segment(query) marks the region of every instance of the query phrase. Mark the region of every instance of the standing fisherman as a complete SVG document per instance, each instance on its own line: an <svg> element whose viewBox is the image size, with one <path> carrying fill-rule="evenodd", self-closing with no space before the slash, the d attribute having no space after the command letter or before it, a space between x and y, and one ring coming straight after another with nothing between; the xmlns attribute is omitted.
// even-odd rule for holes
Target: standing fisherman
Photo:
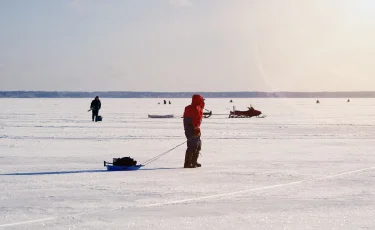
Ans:
<svg viewBox="0 0 375 230"><path fill-rule="evenodd" d="M187 140L187 148L185 156L184 168L192 168L201 167L201 164L197 162L198 157L201 149L202 142L200 138L201 134L200 127L202 121L203 115L203 110L205 105L203 97L197 94L192 96L192 103L187 106L186 105L183 117L183 121L185 133Z"/></svg>
<svg viewBox="0 0 375 230"><path fill-rule="evenodd" d="M98 114L101 107L101 101L100 101L98 96L97 95L93 101L92 101L90 106L90 110L92 110L92 120L93 122L95 117L95 122L97 122Z"/></svg>

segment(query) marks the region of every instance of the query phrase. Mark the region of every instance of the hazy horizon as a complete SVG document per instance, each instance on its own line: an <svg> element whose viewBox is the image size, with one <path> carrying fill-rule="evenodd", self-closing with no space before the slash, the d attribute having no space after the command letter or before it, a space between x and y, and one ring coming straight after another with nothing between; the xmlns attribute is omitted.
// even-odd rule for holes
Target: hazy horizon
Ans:
<svg viewBox="0 0 375 230"><path fill-rule="evenodd" d="M248 91L271 92L324 92L373 91L375 87L375 70L372 63L375 57L375 2L368 0L317 0L313 1L285 0L146 0L133 1L127 0L81 0L59 1L37 0L33 1L5 0L0 2L0 91L119 91L164 92L235 92Z"/></svg>
<svg viewBox="0 0 375 230"><path fill-rule="evenodd" d="M206 98L346 98L375 98L375 91L353 92L152 92L130 91L99 91L93 92L61 91L47 91L49 92L41 91L12 91L8 92L0 91L0 98L93 98L97 96L101 98L191 98L192 95L197 93Z"/></svg>
<svg viewBox="0 0 375 230"><path fill-rule="evenodd" d="M243 91L244 90L232 91L225 90L217 91L164 91L142 90L95 90L91 91L73 90L0 90L0 92L42 92L51 93L55 92L60 93L58 92L65 93L63 92L70 93L92 93L99 92L108 93L119 92L126 93L124 92L145 93L199 93L252 93L369 93L367 92L375 93L375 90L354 90L350 91L346 90L338 91L331 91L327 90L319 91L261 91L257 90Z"/></svg>

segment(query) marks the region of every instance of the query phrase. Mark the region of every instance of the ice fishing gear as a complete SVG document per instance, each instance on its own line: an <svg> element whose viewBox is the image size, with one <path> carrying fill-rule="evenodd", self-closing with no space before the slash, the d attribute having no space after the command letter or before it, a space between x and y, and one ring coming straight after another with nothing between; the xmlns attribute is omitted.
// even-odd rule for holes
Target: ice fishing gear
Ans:
<svg viewBox="0 0 375 230"><path fill-rule="evenodd" d="M137 161L136 161L132 158L128 157L125 157L121 158L113 158L113 163L108 162L104 161L104 167L107 167L107 170L110 171L127 171L136 170L142 167L144 165L137 165Z"/></svg>
<svg viewBox="0 0 375 230"><path fill-rule="evenodd" d="M174 115L172 114L156 115L152 115L148 114L148 118L174 118Z"/></svg>
<svg viewBox="0 0 375 230"><path fill-rule="evenodd" d="M160 154L150 159L145 161L144 163L140 164L137 165L137 161L136 161L132 158L128 157L118 158L113 158L113 162L112 163L104 161L104 167L107 167L108 172L109 171L130 171L137 170L144 166L153 162L182 145L186 143L188 141L184 141L184 142Z"/></svg>
<svg viewBox="0 0 375 230"><path fill-rule="evenodd" d="M113 165L116 166L135 166L137 164L137 160L136 162L133 158L128 157L125 157L121 158L113 158Z"/></svg>

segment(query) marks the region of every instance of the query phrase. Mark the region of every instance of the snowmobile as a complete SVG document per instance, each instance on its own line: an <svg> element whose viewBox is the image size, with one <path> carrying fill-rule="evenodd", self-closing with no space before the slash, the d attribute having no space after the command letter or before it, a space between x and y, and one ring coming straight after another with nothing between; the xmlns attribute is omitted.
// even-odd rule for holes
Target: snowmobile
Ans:
<svg viewBox="0 0 375 230"><path fill-rule="evenodd" d="M251 106L249 106L247 111L243 111L237 110L230 111L229 118L252 118L250 117L265 118L266 116L267 115L259 116L263 113L261 111L257 110L256 110Z"/></svg>

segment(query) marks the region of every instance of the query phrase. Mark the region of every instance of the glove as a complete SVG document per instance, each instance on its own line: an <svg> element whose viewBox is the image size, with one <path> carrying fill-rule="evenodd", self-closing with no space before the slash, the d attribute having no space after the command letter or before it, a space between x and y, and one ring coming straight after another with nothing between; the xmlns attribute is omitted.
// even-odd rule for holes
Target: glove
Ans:
<svg viewBox="0 0 375 230"><path fill-rule="evenodd" d="M198 127L194 129L194 132L193 137L196 138L200 136L201 134L200 128Z"/></svg>

